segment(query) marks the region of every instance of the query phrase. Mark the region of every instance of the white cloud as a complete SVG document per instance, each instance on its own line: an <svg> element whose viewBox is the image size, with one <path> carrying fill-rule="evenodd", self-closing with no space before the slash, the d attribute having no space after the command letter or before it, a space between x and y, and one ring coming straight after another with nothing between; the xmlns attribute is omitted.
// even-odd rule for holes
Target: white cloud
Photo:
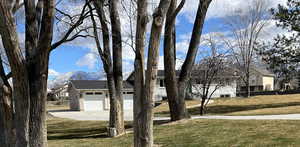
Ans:
<svg viewBox="0 0 300 147"><path fill-rule="evenodd" d="M48 75L51 76L59 76L61 74L53 69L49 69L48 71Z"/></svg>
<svg viewBox="0 0 300 147"><path fill-rule="evenodd" d="M78 66L82 66L80 67L85 66L86 66L90 69L94 69L97 63L99 56L98 58L97 54L91 52L86 54L76 62L77 67Z"/></svg>
<svg viewBox="0 0 300 147"><path fill-rule="evenodd" d="M159 70L163 70L164 68L164 57L162 56L160 56L158 62L158 68ZM176 64L175 62L176 66L175 64L175 69L180 69L183 63L183 61L179 59L176 59Z"/></svg>
<svg viewBox="0 0 300 147"><path fill-rule="evenodd" d="M207 14L206 19L215 18L220 18L230 16L235 9L247 9L252 2L256 0L213 0L210 5ZM185 5L182 11L182 13L192 24L194 21L195 17L199 1L193 0L187 0ZM279 4L284 4L288 1L286 0L262 0L265 1L268 3L269 8L275 7Z"/></svg>

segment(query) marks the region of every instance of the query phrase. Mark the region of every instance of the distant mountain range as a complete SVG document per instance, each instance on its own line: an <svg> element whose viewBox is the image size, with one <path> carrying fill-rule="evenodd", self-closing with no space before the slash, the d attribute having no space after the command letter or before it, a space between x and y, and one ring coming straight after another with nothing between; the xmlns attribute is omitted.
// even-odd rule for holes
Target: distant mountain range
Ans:
<svg viewBox="0 0 300 147"><path fill-rule="evenodd" d="M77 71L73 72L68 72L64 74L61 74L57 76L52 80L49 80L48 83L48 88L54 88L54 87L63 85L67 83L71 80L105 80L106 78L106 74L102 72L88 72L80 71ZM131 73L124 73L123 77L124 77L125 80L129 75Z"/></svg>

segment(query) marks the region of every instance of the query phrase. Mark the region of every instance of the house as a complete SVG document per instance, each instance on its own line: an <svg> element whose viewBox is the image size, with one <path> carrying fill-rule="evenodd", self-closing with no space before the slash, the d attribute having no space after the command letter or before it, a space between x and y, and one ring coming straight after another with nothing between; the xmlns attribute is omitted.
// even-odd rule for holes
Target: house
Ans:
<svg viewBox="0 0 300 147"><path fill-rule="evenodd" d="M155 87L154 92L155 101L159 101L167 99L166 87L165 81L165 77L164 70L158 70L157 73L157 79ZM223 86L217 89L214 93L212 97L212 98L221 97L235 97L236 95L236 82L237 81L233 80L229 82L231 83L230 84ZM127 81L128 81L133 84L134 80L134 75L133 71L129 77L128 77ZM181 70L177 70L175 75L179 77L180 71ZM194 88L191 88L192 93L196 92ZM214 85L211 86L213 87ZM212 89L214 88L210 88Z"/></svg>
<svg viewBox="0 0 300 147"><path fill-rule="evenodd" d="M214 71L209 72L209 71L201 69L195 69L192 74L192 89L193 97L196 98L202 98L200 97L207 94L207 98L213 98L232 97L236 97L237 87L237 81L238 77L236 72L231 72L234 71L231 67L226 67L221 70L216 70L217 74L216 72L213 76L208 74L213 74Z"/></svg>
<svg viewBox="0 0 300 147"><path fill-rule="evenodd" d="M166 87L165 86L165 81L164 76L165 78L164 71L165 70L157 70L157 78L156 83L154 89L154 95L155 101L160 101L166 99L167 99ZM128 76L127 81L133 85L134 85L134 71ZM179 76L180 71L176 71L176 75Z"/></svg>
<svg viewBox="0 0 300 147"><path fill-rule="evenodd" d="M250 76L249 80L250 84L250 91L254 92L263 91L270 91L274 90L274 79L275 75L269 71L263 68L255 67L251 67L250 70ZM244 92L248 89L247 88L241 78L237 84L238 84L237 87L238 92Z"/></svg>
<svg viewBox="0 0 300 147"><path fill-rule="evenodd" d="M298 70L293 76L291 80L288 82L284 83L283 87L282 88L279 82L276 83L276 89L287 90L291 90L300 89L300 70ZM280 78L279 80L281 80Z"/></svg>
<svg viewBox="0 0 300 147"><path fill-rule="evenodd" d="M68 89L68 84L62 84L64 85L57 86L51 89L51 94L57 99L65 98L69 96Z"/></svg>
<svg viewBox="0 0 300 147"><path fill-rule="evenodd" d="M70 80L68 89L70 100L70 109L76 111L102 111L109 110L110 103L109 100L109 93L107 83L107 81L103 80ZM133 86L129 83L125 81L124 80L123 87L123 96L124 100L123 105L124 105L124 109L133 109Z"/></svg>

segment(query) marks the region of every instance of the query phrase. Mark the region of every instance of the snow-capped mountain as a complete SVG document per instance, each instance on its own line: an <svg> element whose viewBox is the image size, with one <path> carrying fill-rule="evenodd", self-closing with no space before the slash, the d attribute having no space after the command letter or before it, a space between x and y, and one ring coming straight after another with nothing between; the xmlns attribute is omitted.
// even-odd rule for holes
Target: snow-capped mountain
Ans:
<svg viewBox="0 0 300 147"><path fill-rule="evenodd" d="M53 87L65 84L70 80L102 80L106 79L105 73L99 72L88 72L80 71L76 71L74 72L69 72L56 76L53 80L49 80L48 83L48 88L53 88Z"/></svg>
<svg viewBox="0 0 300 147"><path fill-rule="evenodd" d="M52 80L48 80L48 88L53 88L57 86L60 86L67 83L68 81L73 80L105 80L106 78L106 77L105 73L101 72L88 72L80 71L76 71L74 72L69 72L62 74L60 74L57 76ZM132 73L130 72L125 72L123 75L124 80Z"/></svg>

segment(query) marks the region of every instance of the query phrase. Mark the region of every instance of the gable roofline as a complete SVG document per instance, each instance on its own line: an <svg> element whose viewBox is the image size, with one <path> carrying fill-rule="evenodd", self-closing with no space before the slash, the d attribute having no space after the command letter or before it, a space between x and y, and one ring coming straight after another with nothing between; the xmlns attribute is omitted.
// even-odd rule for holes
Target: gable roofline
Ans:
<svg viewBox="0 0 300 147"><path fill-rule="evenodd" d="M70 82L75 89L80 90L108 90L107 81L108 80L70 80ZM134 87L131 84L126 81L123 81L123 88L126 89L131 89Z"/></svg>

